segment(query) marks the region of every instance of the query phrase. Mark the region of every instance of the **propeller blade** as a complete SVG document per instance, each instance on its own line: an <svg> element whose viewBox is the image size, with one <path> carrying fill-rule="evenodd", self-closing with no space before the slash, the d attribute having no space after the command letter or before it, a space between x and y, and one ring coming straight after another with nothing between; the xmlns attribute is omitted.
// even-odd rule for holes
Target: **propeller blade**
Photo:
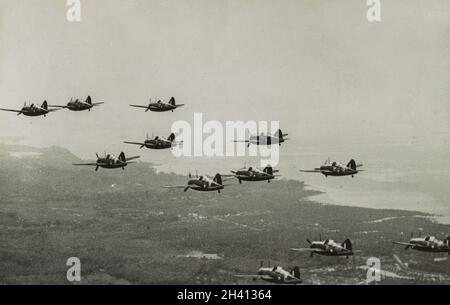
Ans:
<svg viewBox="0 0 450 305"><path fill-rule="evenodd" d="M98 171L99 167L98 164L95 169L95 171Z"/></svg>
<svg viewBox="0 0 450 305"><path fill-rule="evenodd" d="M17 116L21 115L22 113L22 111L18 112Z"/></svg>
<svg viewBox="0 0 450 305"><path fill-rule="evenodd" d="M309 244L313 244L312 243L309 239L308 237L306 240Z"/></svg>
<svg viewBox="0 0 450 305"><path fill-rule="evenodd" d="M188 185L184 190L184 192L187 192L190 188Z"/></svg>

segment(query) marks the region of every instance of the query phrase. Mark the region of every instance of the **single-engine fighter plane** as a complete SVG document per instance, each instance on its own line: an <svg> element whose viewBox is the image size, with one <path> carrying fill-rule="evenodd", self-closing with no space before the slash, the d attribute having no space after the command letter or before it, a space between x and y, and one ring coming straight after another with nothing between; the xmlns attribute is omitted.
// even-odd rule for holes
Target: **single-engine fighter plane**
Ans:
<svg viewBox="0 0 450 305"><path fill-rule="evenodd" d="M358 170L359 167L364 166L361 164L356 164L355 160L352 158L346 166L339 162L332 162L328 159L320 168L316 168L313 170L300 170L301 172L314 173L322 173L325 177L332 176L347 176L352 175L352 179L355 174L363 170Z"/></svg>
<svg viewBox="0 0 450 305"><path fill-rule="evenodd" d="M240 184L242 184L242 181L267 181L269 184L271 180L278 176L273 174L278 172L278 170L273 170L271 166L269 165L262 170L252 167L246 168L246 166L243 168L236 171L231 171L234 175L239 181Z"/></svg>
<svg viewBox="0 0 450 305"><path fill-rule="evenodd" d="M59 109L48 109L48 105L47 101L44 101L42 105L40 107L35 105L36 104L30 104L28 107L25 102L24 105L22 109L20 110L6 109L0 108L1 112L2 111L16 112L18 116L19 115L23 114L23 115L32 117L37 116L42 116L42 114L45 118L47 114L54 111L56 111Z"/></svg>
<svg viewBox="0 0 450 305"><path fill-rule="evenodd" d="M180 145L184 142L180 141L181 142L175 142L175 134L171 133L167 139L160 137L157 136L152 139L150 139L147 134L147 139L143 142L129 142L125 141L124 143L128 144L139 145L140 145L141 150L144 146L145 147L149 149L154 149L158 150L171 148L176 145Z"/></svg>
<svg viewBox="0 0 450 305"><path fill-rule="evenodd" d="M288 136L288 134L283 134L281 130L280 129L272 136L266 135L262 133L258 136L253 135L247 140L234 140L234 142L243 142L248 143L248 148L251 144L258 145L265 145L269 146L278 144L279 145L289 139L284 137Z"/></svg>
<svg viewBox="0 0 450 305"><path fill-rule="evenodd" d="M200 176L196 175L194 178L190 173L189 178L187 185L169 186L164 186L164 188L183 188L185 192L191 189L195 191L207 192L210 191L216 191L221 194L221 191L226 185L223 184L222 176L218 172L213 179L207 176Z"/></svg>
<svg viewBox="0 0 450 305"><path fill-rule="evenodd" d="M433 236L429 236L414 238L411 233L411 238L409 242L401 242L393 241L392 243L405 246L405 250L410 248L414 250L426 252L432 252L439 253L446 252L450 256L450 235L443 241L439 240Z"/></svg>
<svg viewBox="0 0 450 305"><path fill-rule="evenodd" d="M97 154L96 153L97 158L97 162L95 163L90 163L74 164L72 165L79 166L96 166L95 171L98 171L99 167L109 169L121 168L124 170L126 165L133 163L137 163L135 162L129 162L132 160L140 158L140 156L137 156L126 158L124 152L121 152L118 158L110 154L105 154L105 156L101 157Z"/></svg>
<svg viewBox="0 0 450 305"><path fill-rule="evenodd" d="M289 272L285 270L280 266L268 267L263 267L263 263L261 261L261 266L259 269L257 274L253 275L235 275L235 277L242 278L250 278L254 280L261 279L269 282L281 284L298 284L302 283L300 276L300 270L298 266L296 266Z"/></svg>
<svg viewBox="0 0 450 305"><path fill-rule="evenodd" d="M310 252L310 258L315 254L327 256L346 256L347 259L354 254L351 241L347 239L341 244L337 243L331 239L327 239L322 241L320 237L320 241L310 241L308 238L307 241L311 246L308 248L291 248L290 251L305 252Z"/></svg>
<svg viewBox="0 0 450 305"><path fill-rule="evenodd" d="M146 109L145 112L151 111L154 112L162 112L173 111L178 108L184 106L184 104L182 104L176 105L175 99L173 96L168 103L165 103L160 100L154 103L151 102L151 98L149 101L149 105L148 106L138 105L129 105L132 107L142 108Z"/></svg>
<svg viewBox="0 0 450 305"><path fill-rule="evenodd" d="M99 102L95 103L92 102L91 96L88 96L85 102L82 101L78 99L78 98L74 100L73 97L66 106L52 105L48 105L51 107L64 108L68 109L72 111L82 111L86 110L90 111L93 107L103 104L103 102Z"/></svg>

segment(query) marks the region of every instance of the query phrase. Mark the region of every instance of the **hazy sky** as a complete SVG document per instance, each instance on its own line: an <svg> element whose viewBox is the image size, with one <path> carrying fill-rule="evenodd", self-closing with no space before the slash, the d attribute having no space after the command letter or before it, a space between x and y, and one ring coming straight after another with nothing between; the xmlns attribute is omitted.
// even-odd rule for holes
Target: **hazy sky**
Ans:
<svg viewBox="0 0 450 305"><path fill-rule="evenodd" d="M293 140L293 147L319 142L328 146L388 141L429 144L439 149L447 149L450 123L450 1L381 0L382 22L372 24L366 20L366 0L325 1L317 0L268 1L264 0L214 1L148 1L82 0L82 23L69 23L66 19L66 0L0 0L0 107L20 108L25 100L40 103L45 99L51 104L66 104L71 97L86 97L89 93L95 101L104 101L105 105L88 112L78 113L62 110L43 118L17 117L14 113L0 112L0 143L20 139L19 143L42 146L55 145L63 146L84 157L91 156L95 151L124 149L123 140L140 140L148 132L167 136L173 120L192 121L194 112L203 112L205 120L279 120L282 128ZM131 103L147 104L149 97L171 98L187 105L174 113L147 113L127 106Z"/></svg>

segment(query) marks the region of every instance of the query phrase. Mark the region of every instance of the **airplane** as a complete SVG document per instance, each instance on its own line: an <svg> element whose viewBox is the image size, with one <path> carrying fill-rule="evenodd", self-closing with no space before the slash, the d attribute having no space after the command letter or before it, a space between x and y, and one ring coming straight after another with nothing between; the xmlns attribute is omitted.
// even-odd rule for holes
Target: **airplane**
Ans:
<svg viewBox="0 0 450 305"><path fill-rule="evenodd" d="M243 168L236 171L231 171L238 180L241 185L243 180L244 181L267 181L269 184L271 180L278 176L273 174L278 172L278 170L273 170L271 166L269 165L262 170L256 168L250 167L247 170L245 164Z"/></svg>
<svg viewBox="0 0 450 305"><path fill-rule="evenodd" d="M110 154L105 154L105 156L101 157L97 154L96 153L97 159L96 163L92 163L72 164L75 166L96 166L95 171L98 171L99 167L109 169L121 168L124 170L126 165L133 163L137 163L135 162L129 162L132 160L140 158L140 156L137 156L126 158L124 152L121 152L118 158Z"/></svg>
<svg viewBox="0 0 450 305"><path fill-rule="evenodd" d="M339 162L332 162L328 159L320 168L316 168L313 170L300 170L300 172L315 173L320 173L326 176L324 177L333 176L347 176L352 175L352 179L355 174L363 170L358 170L359 167L364 166L361 164L356 164L355 160L352 158L346 166Z"/></svg>
<svg viewBox="0 0 450 305"><path fill-rule="evenodd" d="M282 143L290 139L284 137L288 136L288 134L283 134L281 130L279 129L273 136L269 136L262 133L258 136L254 135L250 136L249 140L234 140L234 142L243 142L248 143L247 147L249 147L251 143L252 144L257 145L265 145L269 146L277 144L281 146L281 142Z"/></svg>
<svg viewBox="0 0 450 305"><path fill-rule="evenodd" d="M324 241L322 241L320 236L320 241L310 241L308 238L307 241L310 245L310 248L290 248L291 251L303 252L305 251L310 252L310 258L315 254L327 256L346 256L347 259L354 254L351 241L347 239L341 244L337 243L331 239L327 239Z"/></svg>
<svg viewBox="0 0 450 305"><path fill-rule="evenodd" d="M72 97L69 102L66 106L50 105L48 106L53 107L62 108L66 108L72 111L81 111L86 110L91 111L91 108L103 104L103 102L93 103L92 102L91 96L88 96L85 102L82 101L77 98L74 101Z"/></svg>
<svg viewBox="0 0 450 305"><path fill-rule="evenodd" d="M153 112L160 112L173 111L178 108L184 106L184 104L182 104L176 105L174 96L172 97L168 103L165 103L160 100L159 100L155 103L151 103L151 99L149 100L149 104L148 106L138 105L130 105L131 107L144 108L146 109L145 112L148 112L149 110Z"/></svg>
<svg viewBox="0 0 450 305"><path fill-rule="evenodd" d="M28 107L25 102L24 105L22 109L20 110L6 109L0 108L1 112L2 111L16 112L18 116L19 115L23 114L23 115L32 117L37 116L42 116L42 114L45 118L47 114L54 111L56 111L59 109L48 109L48 105L47 101L44 101L42 105L40 107L35 105L36 104L30 104Z"/></svg>
<svg viewBox="0 0 450 305"><path fill-rule="evenodd" d="M200 191L205 192L212 191L216 191L221 194L221 190L223 190L226 185L223 184L222 177L218 172L213 179L207 176L198 176L198 173L194 178L189 172L189 179L187 185L169 186L164 186L164 188L183 188L185 192L191 189L195 191Z"/></svg>
<svg viewBox="0 0 450 305"><path fill-rule="evenodd" d="M425 252L430 252L439 253L446 252L450 256L450 235L443 241L439 240L433 236L428 235L422 238L423 237L414 238L411 232L411 238L409 242L401 242L393 241L392 243L405 246L405 250L410 248L414 250Z"/></svg>
<svg viewBox="0 0 450 305"><path fill-rule="evenodd" d="M263 267L263 262L261 262L261 266L258 271L257 275L235 275L235 277L244 278L252 278L254 281L258 279L262 279L262 280L274 283L283 284L298 284L302 283L300 276L300 270L298 266L296 266L289 272L285 270L280 266L268 267Z"/></svg>
<svg viewBox="0 0 450 305"><path fill-rule="evenodd" d="M147 134L147 139L143 142L129 142L125 141L124 143L129 144L140 145L141 150L144 146L145 147L149 149L156 149L156 150L172 148L175 145L180 145L184 142L182 141L178 142L174 142L175 138L175 134L171 133L167 139L162 138L157 136L153 139L149 139L148 135Z"/></svg>

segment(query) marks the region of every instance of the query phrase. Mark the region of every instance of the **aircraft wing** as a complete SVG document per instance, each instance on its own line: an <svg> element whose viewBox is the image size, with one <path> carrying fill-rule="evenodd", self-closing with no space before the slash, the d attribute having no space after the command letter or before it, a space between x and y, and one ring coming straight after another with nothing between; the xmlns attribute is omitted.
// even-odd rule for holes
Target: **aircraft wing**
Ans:
<svg viewBox="0 0 450 305"><path fill-rule="evenodd" d="M48 105L48 107L61 108L67 108L67 105L63 106L55 105Z"/></svg>
<svg viewBox="0 0 450 305"><path fill-rule="evenodd" d="M234 140L232 141L236 143L241 142L248 143L251 141L247 140Z"/></svg>
<svg viewBox="0 0 450 305"><path fill-rule="evenodd" d="M164 188L170 188L168 189L173 188L185 188L189 186L185 185L177 185L175 186L161 186Z"/></svg>
<svg viewBox="0 0 450 305"><path fill-rule="evenodd" d="M19 110L7 109L0 108L1 111L6 111L20 113L23 111Z"/></svg>
<svg viewBox="0 0 450 305"><path fill-rule="evenodd" d="M393 244L396 244L406 246L413 246L413 244L406 242L400 242L392 241Z"/></svg>
<svg viewBox="0 0 450 305"><path fill-rule="evenodd" d="M325 251L320 249L314 248L292 248L289 250L299 252L323 252Z"/></svg>
<svg viewBox="0 0 450 305"><path fill-rule="evenodd" d="M126 158L126 162L140 158L140 156L132 156L134 157L130 157Z"/></svg>
<svg viewBox="0 0 450 305"><path fill-rule="evenodd" d="M232 179L238 177L238 175L234 175L224 174L226 175L221 175L223 181L227 181Z"/></svg>
<svg viewBox="0 0 450 305"><path fill-rule="evenodd" d="M128 142L126 141L123 143L136 145L145 146L145 143L133 142Z"/></svg>
<svg viewBox="0 0 450 305"><path fill-rule="evenodd" d="M298 278L291 275L289 275L287 279L286 278L285 283L301 283L302 281L302 280Z"/></svg>
<svg viewBox="0 0 450 305"><path fill-rule="evenodd" d="M71 165L78 166L95 166L102 165L102 163L79 163L77 164L73 164Z"/></svg>
<svg viewBox="0 0 450 305"><path fill-rule="evenodd" d="M314 170L300 170L300 172L313 173L322 173L322 170L318 170L316 169Z"/></svg>
<svg viewBox="0 0 450 305"><path fill-rule="evenodd" d="M138 105L132 105L130 104L131 107L143 108L148 109L148 106Z"/></svg>
<svg viewBox="0 0 450 305"><path fill-rule="evenodd" d="M234 277L247 279L258 280L256 279L269 280L273 280L273 278L267 275L260 275L254 274L256 275L234 275Z"/></svg>

